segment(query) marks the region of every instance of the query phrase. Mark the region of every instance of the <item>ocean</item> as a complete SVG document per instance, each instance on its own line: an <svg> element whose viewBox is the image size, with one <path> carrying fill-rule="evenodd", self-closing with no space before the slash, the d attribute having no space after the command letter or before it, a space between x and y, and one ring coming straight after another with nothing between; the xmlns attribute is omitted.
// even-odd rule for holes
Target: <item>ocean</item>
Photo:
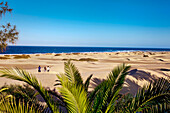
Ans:
<svg viewBox="0 0 170 113"><path fill-rule="evenodd" d="M165 48L136 48L120 47L66 47L58 46L54 47L48 46L8 46L6 50L2 53L0 53L1 54L30 54L47 53L67 53L84 52L120 52L137 51L154 51L152 52L161 51L170 51L170 48L165 49Z"/></svg>

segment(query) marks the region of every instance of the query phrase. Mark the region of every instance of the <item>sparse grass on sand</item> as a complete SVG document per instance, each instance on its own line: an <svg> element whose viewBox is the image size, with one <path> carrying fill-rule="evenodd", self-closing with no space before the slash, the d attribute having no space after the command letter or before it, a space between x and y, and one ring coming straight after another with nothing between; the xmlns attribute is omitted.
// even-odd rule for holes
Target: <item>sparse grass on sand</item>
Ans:
<svg viewBox="0 0 170 113"><path fill-rule="evenodd" d="M4 55L4 57L10 57L12 55Z"/></svg>
<svg viewBox="0 0 170 113"><path fill-rule="evenodd" d="M14 59L26 59L31 58L30 55L26 55L22 54L24 55L13 55L14 57Z"/></svg>
<svg viewBox="0 0 170 113"><path fill-rule="evenodd" d="M71 53L66 53L66 55L71 55Z"/></svg>
<svg viewBox="0 0 170 113"><path fill-rule="evenodd" d="M79 60L77 59L62 59L65 61L69 60L74 61L99 61L97 59L89 58L80 58Z"/></svg>
<svg viewBox="0 0 170 113"><path fill-rule="evenodd" d="M61 56L63 54L56 54L53 56Z"/></svg>
<svg viewBox="0 0 170 113"><path fill-rule="evenodd" d="M79 55L81 53L71 53L74 55Z"/></svg>
<svg viewBox="0 0 170 113"><path fill-rule="evenodd" d="M47 53L44 55L52 55L52 53Z"/></svg>
<svg viewBox="0 0 170 113"><path fill-rule="evenodd" d="M11 59L8 57L0 57L1 60L6 59Z"/></svg>
<svg viewBox="0 0 170 113"><path fill-rule="evenodd" d="M67 60L74 61L80 61L76 59L61 59L64 61L69 61Z"/></svg>
<svg viewBox="0 0 170 113"><path fill-rule="evenodd" d="M99 61L97 59L89 58L83 58L79 59L79 61Z"/></svg>

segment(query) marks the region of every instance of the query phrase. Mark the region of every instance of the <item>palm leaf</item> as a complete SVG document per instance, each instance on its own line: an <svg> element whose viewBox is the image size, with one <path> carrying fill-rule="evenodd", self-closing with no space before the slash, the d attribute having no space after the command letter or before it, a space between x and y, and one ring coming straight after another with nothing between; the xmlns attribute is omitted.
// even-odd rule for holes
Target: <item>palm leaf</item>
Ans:
<svg viewBox="0 0 170 113"><path fill-rule="evenodd" d="M60 86L63 86L58 88L62 96L63 97L67 107L68 112L75 113L87 113L88 111L88 103L87 94L83 87L84 86L78 85L78 86L69 81L65 74L62 74L60 77L59 75L57 76L59 80L60 80L62 85Z"/></svg>
<svg viewBox="0 0 170 113"><path fill-rule="evenodd" d="M78 70L74 64L70 62L70 59L69 61L64 63L64 66L65 74L69 79L71 81L77 85L83 85L83 81L80 74Z"/></svg>
<svg viewBox="0 0 170 113"><path fill-rule="evenodd" d="M30 106L29 103L24 103L24 100L22 103L20 100L18 104L15 100L15 98L7 98L9 99L4 99L4 100L0 105L0 112L7 113L39 113L43 112L43 109L41 108L37 109L36 107L36 110L34 105Z"/></svg>
<svg viewBox="0 0 170 113"><path fill-rule="evenodd" d="M16 68L17 69L8 70L8 69L1 71L2 75L0 77L3 77L10 78L10 79L22 81L30 85L39 92L39 93L43 98L52 112L57 112L56 105L57 104L53 102L49 94L48 95L48 91L43 88L41 84L42 83L39 83L37 79L34 76L23 70Z"/></svg>
<svg viewBox="0 0 170 113"><path fill-rule="evenodd" d="M149 108L149 107L153 107L153 106L165 103L170 103L170 84L169 80L167 80L162 78L158 80L152 83L152 81L146 88L145 86L140 90L138 92L133 99L131 99L130 103L126 108L126 112L131 112L135 113L141 111L142 111Z"/></svg>
<svg viewBox="0 0 170 113"><path fill-rule="evenodd" d="M91 74L86 80L84 84L85 90L88 91L88 86L89 88L90 81L93 75Z"/></svg>
<svg viewBox="0 0 170 113"><path fill-rule="evenodd" d="M109 111L109 109L112 108L111 106L116 100L120 90L121 90L123 84L126 76L128 73L127 71L129 70L130 66L125 66L127 65L124 64L120 65L114 68L110 73L105 81L104 81L94 89L94 91L90 94L89 98L92 104L91 106L95 108L93 108L94 111L93 112L97 111L95 110L99 111L101 110L102 112ZM102 94L107 95L107 99L104 99L103 101L102 95L100 98L100 94L101 96ZM107 108L108 106L109 108ZM95 105L96 104L98 105Z"/></svg>
<svg viewBox="0 0 170 113"><path fill-rule="evenodd" d="M170 111L170 104L168 103L163 103L161 104L153 105L149 108L144 109L142 112L145 113L169 113Z"/></svg>
<svg viewBox="0 0 170 113"><path fill-rule="evenodd" d="M90 75L87 79L83 85L83 81L81 75L78 70L74 64L70 62L70 59L69 61L64 63L64 69L65 73L63 75L62 73L57 75L57 77L61 75L63 76L61 77L67 77L65 79L69 80L71 82L69 83L76 84L78 86L79 85L84 86L84 87L87 92L90 82L90 81L92 77L92 75ZM62 82L60 80L56 80L56 84L54 86L62 85Z"/></svg>
<svg viewBox="0 0 170 113"><path fill-rule="evenodd" d="M2 95L2 92L7 90L9 88L3 88L1 89L0 90L0 106L2 104L5 99L12 97L12 95L8 95L6 96Z"/></svg>

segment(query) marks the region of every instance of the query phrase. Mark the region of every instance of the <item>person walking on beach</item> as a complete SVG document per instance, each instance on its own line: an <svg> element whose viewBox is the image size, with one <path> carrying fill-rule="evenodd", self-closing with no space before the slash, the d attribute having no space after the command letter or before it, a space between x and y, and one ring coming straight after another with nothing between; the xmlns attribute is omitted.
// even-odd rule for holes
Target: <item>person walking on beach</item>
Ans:
<svg viewBox="0 0 170 113"><path fill-rule="evenodd" d="M47 72L51 71L50 70L50 67L48 65L47 67Z"/></svg>
<svg viewBox="0 0 170 113"><path fill-rule="evenodd" d="M44 70L45 73L47 69L45 65Z"/></svg>
<svg viewBox="0 0 170 113"><path fill-rule="evenodd" d="M39 64L38 71L39 72L41 72L41 68Z"/></svg>

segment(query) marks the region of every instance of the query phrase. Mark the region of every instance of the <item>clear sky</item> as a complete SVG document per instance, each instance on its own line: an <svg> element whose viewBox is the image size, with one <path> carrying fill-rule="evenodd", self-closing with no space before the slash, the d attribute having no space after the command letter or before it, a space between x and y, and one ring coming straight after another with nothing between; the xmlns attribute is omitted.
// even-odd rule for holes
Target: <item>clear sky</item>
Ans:
<svg viewBox="0 0 170 113"><path fill-rule="evenodd" d="M10 22L17 25L20 35L17 45L28 45L61 46L95 46L126 47L149 47L166 48L170 48L170 0L7 0L10 7L14 9L11 16L10 14L6 15L0 22L2 23L6 22Z"/></svg>

